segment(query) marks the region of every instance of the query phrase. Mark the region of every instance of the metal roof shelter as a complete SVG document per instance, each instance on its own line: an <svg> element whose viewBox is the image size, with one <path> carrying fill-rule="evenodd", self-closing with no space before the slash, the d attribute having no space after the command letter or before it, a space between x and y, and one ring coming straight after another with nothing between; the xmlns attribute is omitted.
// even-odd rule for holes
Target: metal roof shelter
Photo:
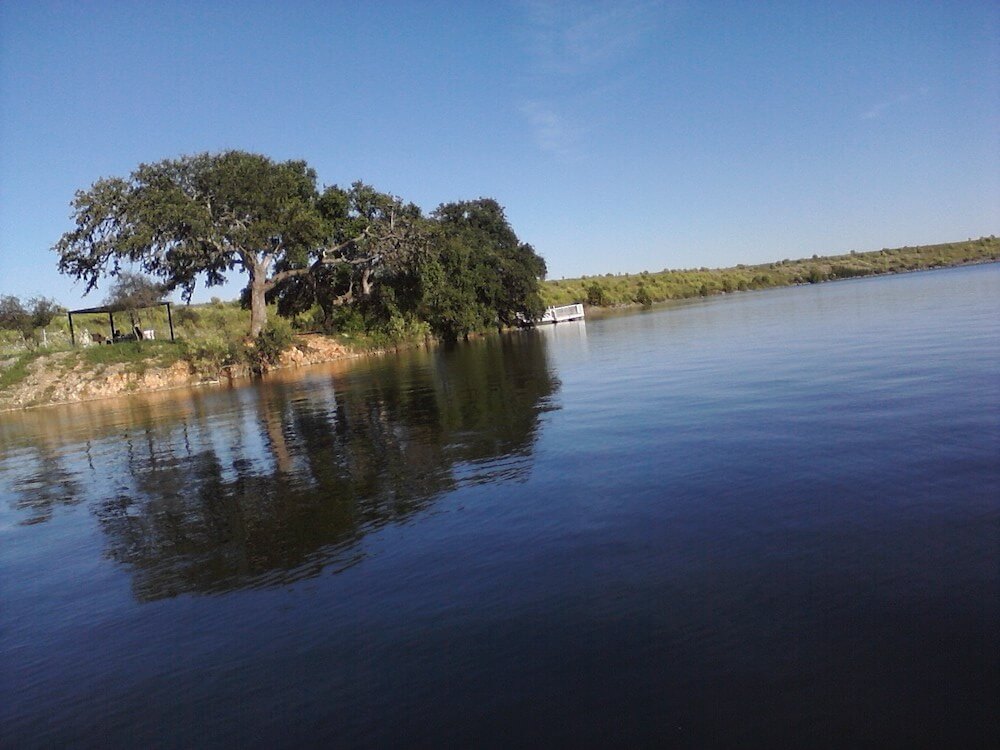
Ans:
<svg viewBox="0 0 1000 750"><path fill-rule="evenodd" d="M86 314L99 314L106 313L109 317L109 324L112 336L108 340L114 340L114 335L116 331L113 317L114 313L120 313L133 308L123 305L113 305L109 306L102 306L68 311L69 325L72 345L75 346L75 335L73 323L73 315ZM166 301L159 303L139 308L137 309L151 309L162 306L166 307L168 323L170 331L170 340L175 342L174 330L171 311L171 302Z"/></svg>

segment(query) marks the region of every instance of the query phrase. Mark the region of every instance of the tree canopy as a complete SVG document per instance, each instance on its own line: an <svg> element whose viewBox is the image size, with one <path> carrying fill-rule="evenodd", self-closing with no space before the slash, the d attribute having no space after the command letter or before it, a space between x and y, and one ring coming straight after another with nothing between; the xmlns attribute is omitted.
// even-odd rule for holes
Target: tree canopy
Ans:
<svg viewBox="0 0 1000 750"><path fill-rule="evenodd" d="M357 275L345 272L343 266L330 266L309 275L292 278L274 287L270 295L284 315L293 315L319 304L327 321L333 320L336 308L351 301L370 325L379 326L395 318L411 316L426 322L437 336L453 340L477 330L514 325L540 316L544 309L539 293L539 281L546 273L545 261L528 244L520 242L507 220L503 208L492 198L443 204L425 220L413 206L406 211L412 230L423 239L419 252L398 252L384 255L372 278L378 279L379 287L356 298Z"/></svg>
<svg viewBox="0 0 1000 750"><path fill-rule="evenodd" d="M286 278L309 273L312 264L343 264L358 269L360 293L370 292L371 276L382 263L416 246L407 218L413 211L398 201L357 183L349 192L330 187L322 196L317 189L315 172L303 161L275 162L265 156L233 150L216 155L204 154L140 165L128 178L105 178L77 194L73 204L76 227L56 243L60 270L86 282L89 293L104 275L118 276L128 263L165 280L166 289L180 289L188 300L200 277L210 286L223 283L234 269L248 276L247 293L251 310L251 334L256 335L266 323L265 293Z"/></svg>
<svg viewBox="0 0 1000 750"><path fill-rule="evenodd" d="M435 331L446 338L453 338L490 326L509 326L539 317L545 308L539 295L538 281L546 275L546 264L529 244L520 242L506 218L503 208L493 199L481 198L477 200L442 204L433 214L439 238L436 254L427 263L423 271L428 317Z"/></svg>
<svg viewBox="0 0 1000 750"><path fill-rule="evenodd" d="M303 161L276 162L265 156L236 150L215 154L202 154L141 165L127 177L105 178L78 192L72 204L75 227L56 242L60 271L86 282L86 292L92 291L105 276L120 277L135 268L163 280L163 291L178 289L189 301L199 279L209 286L222 284L233 271L248 278L242 298L251 311L251 335L257 335L266 323L266 300L277 300L281 314L292 314L318 304L330 320L335 309L347 306L377 320L413 315L429 322L434 331L450 339L490 325L506 325L541 314L538 281L545 273L544 261L515 235L497 201L489 199L443 204L428 218L413 204L357 181L348 190L335 186L318 189L315 172Z"/></svg>
<svg viewBox="0 0 1000 750"><path fill-rule="evenodd" d="M162 304L166 291L165 286L156 282L147 276L129 271L123 271L117 278L105 300L105 306L122 309L128 313L132 327L139 325L140 321L140 311L146 308L155 307Z"/></svg>
<svg viewBox="0 0 1000 750"><path fill-rule="evenodd" d="M418 207L395 196L380 192L361 182L355 182L348 191L335 186L325 188L317 201L317 207L328 228L328 246L323 248L304 274L294 259L285 259L277 265L276 283L267 287L267 299L278 301L280 314L291 315L319 304L329 318L334 308L369 301L378 287L390 283L429 250L431 239L427 223Z"/></svg>
<svg viewBox="0 0 1000 750"><path fill-rule="evenodd" d="M122 272L119 276L105 299L105 306L118 307L128 310L135 310L160 305L165 295L165 289L163 284L159 284L148 277L132 272Z"/></svg>

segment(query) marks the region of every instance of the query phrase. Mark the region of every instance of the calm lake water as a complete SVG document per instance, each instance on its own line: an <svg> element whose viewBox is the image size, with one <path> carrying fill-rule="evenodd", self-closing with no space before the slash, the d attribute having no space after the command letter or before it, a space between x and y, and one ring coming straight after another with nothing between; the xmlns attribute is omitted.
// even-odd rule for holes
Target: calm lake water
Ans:
<svg viewBox="0 0 1000 750"><path fill-rule="evenodd" d="M207 389L0 415L0 745L7 747L440 746L997 746L1000 697L1000 264L729 296L345 365L313 368L237 389Z"/></svg>

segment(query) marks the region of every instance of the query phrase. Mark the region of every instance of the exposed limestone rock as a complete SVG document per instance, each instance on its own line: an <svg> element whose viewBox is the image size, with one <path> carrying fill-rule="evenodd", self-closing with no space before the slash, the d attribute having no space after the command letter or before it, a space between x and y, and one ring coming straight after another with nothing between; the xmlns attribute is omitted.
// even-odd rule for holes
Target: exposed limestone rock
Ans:
<svg viewBox="0 0 1000 750"><path fill-rule="evenodd" d="M221 377L230 382L248 375L246 367L233 368L206 379L205 375L192 371L188 362L180 361L168 367L148 367L141 372L122 364L86 368L82 363L68 369L66 361L70 354L62 352L41 357L30 364L26 378L14 386L0 392L0 411L48 404L76 402L107 398L133 393L155 391L190 386L219 383ZM296 336L294 345L280 355L278 369L292 368L342 359L359 355L333 339L315 334Z"/></svg>

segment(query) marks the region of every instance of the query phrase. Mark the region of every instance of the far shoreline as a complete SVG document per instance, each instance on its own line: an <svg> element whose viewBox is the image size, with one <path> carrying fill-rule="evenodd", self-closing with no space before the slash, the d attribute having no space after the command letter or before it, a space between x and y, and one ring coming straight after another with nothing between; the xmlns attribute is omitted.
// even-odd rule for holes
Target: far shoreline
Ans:
<svg viewBox="0 0 1000 750"><path fill-rule="evenodd" d="M995 264L1000 264L1000 259L984 259L957 263L952 265L910 269L883 273L876 273L845 278L833 278L815 282L800 282L778 286L755 289L737 290L708 295L707 297L697 296L670 299L654 302L648 305L635 302L601 306L587 306L588 314L593 311L598 318L617 312L623 312L664 309L673 306L737 295L772 292L776 293L789 289L845 282L860 282L892 277L898 277L913 274L937 272Z"/></svg>

